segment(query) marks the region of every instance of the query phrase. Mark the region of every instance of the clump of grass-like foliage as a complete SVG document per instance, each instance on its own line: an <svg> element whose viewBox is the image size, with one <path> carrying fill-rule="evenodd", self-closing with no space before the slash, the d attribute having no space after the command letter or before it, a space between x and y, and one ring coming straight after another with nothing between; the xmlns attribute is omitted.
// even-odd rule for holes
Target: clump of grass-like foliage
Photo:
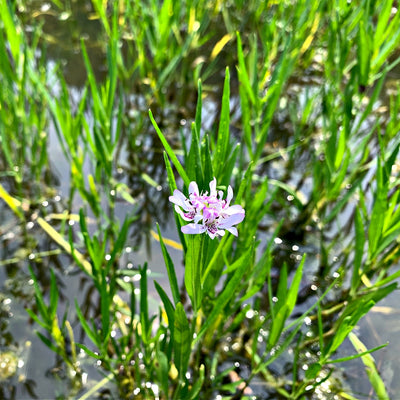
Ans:
<svg viewBox="0 0 400 400"><path fill-rule="evenodd" d="M370 353L384 346L367 349L354 329L375 304L390 295L397 288L400 226L399 192L400 94L388 90L389 73L399 61L400 16L392 1L246 1L171 0L91 1L92 11L98 20L104 46L106 77L97 80L87 41L77 40L86 73L86 83L73 100L60 65L50 70L46 61L46 37L38 23L28 37L23 28L31 19L20 10L31 6L30 1L0 1L0 197L13 212L26 253L18 253L6 263L19 265L32 280L35 302L28 305L29 316L36 322L40 339L60 357L70 383L70 394L82 400L99 396L104 387L112 387L118 398L169 399L312 398L314 392L336 374L335 364L361 357L373 389L380 400L390 396ZM181 233L185 222L179 213L174 213L180 244L164 237L162 221L157 225L151 210L158 210L157 218L174 210L167 197L178 189L187 197L190 183L194 181L203 193L214 178L225 199L229 184L233 187L234 203L242 206L246 213L236 236L226 232L222 238ZM131 231L148 233L156 229L168 279L154 281L158 306L151 305L147 262L132 269L125 267ZM91 286L96 308L77 300L72 308L60 307L60 282L66 270L77 267ZM53 131L59 152L69 169L68 193L62 198L63 210L43 208L43 202L55 195L57 184L51 167L56 162L49 151L49 131ZM85 385L82 354L95 360L106 377L95 384ZM36 259L64 255L63 266L43 271L29 254L36 254ZM64 19L73 18L73 3L52 0L53 11ZM348 336L355 347L354 355L339 357L336 353ZM169 184L162 200L143 193L165 183ZM332 384L329 390L340 398L353 399L351 391ZM180 109L186 106L185 118L192 121L177 135ZM182 251L183 268L170 254L170 246ZM36 238L41 235L51 239L50 249L43 249ZM218 112L205 114L205 101L214 105ZM140 144L152 139L153 151ZM142 100L132 106L132 92ZM218 99L211 97L215 87Z"/></svg>

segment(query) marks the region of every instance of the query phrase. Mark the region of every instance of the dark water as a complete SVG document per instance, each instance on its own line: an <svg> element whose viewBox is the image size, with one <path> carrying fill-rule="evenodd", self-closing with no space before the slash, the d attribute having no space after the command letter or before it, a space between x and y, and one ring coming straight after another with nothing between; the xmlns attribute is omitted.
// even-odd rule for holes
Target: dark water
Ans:
<svg viewBox="0 0 400 400"><path fill-rule="evenodd" d="M1 202L0 207L0 313L0 352L11 351L18 358L16 374L0 381L0 399L54 398L58 395L68 397L73 391L60 361L34 334L38 326L28 318L24 307L33 307L34 301L33 283L28 271L29 264L33 267L44 290L49 288L49 269L53 268L57 273L61 303L59 319L67 309L72 322L75 318L73 307L74 299L87 306L89 312L95 313L97 300L90 284L76 269L68 256L61 254L39 257L36 252L54 251L51 239L41 232L34 218L23 228L9 210ZM140 218L132 227L121 265L127 268L136 268L148 261L151 277L168 287L164 263L158 242L150 235L159 222L165 237L178 241L168 200L168 190L161 146L153 132L147 116L148 105L142 94L127 92L125 100L130 105L133 134L124 140L119 159L118 179L129 187L138 204ZM31 24L40 21L45 37L46 55L49 69L60 63L73 100L78 102L87 77L80 49L80 39L85 37L89 55L99 82L106 76L105 56L99 35L100 21L87 18L93 10L86 2L73 2L70 14L60 15L50 3L34 0L28 8L19 10L28 32ZM361 323L358 334L368 349L389 341L391 346L374 355L378 367L392 394L400 393L400 385L396 377L400 372L394 349L399 345L397 293L382 301ZM303 283L304 308L316 301L313 294L314 278L318 271L317 239L312 230L297 232L289 227L281 242L277 241L277 255L295 264L303 252L308 253L308 270ZM50 129L49 155L56 184L54 193L38 206L38 215L60 213L65 209L69 188L69 164L60 149L55 131ZM369 382L359 359L339 366L331 381L336 385L349 387L362 398L368 398ZM178 142L177 130L182 129L187 133L190 120L194 115L194 102L185 109L172 105L163 122L163 128L172 142ZM285 132L285 114L272 128L271 141L275 150L289 145L292 132ZM88 375L84 377L87 388L92 386L103 377L94 361L82 355L80 361ZM210 128L218 111L217 95L204 100L204 126ZM273 178L281 178L282 160L271 164L264 173ZM181 251L170 248L170 253L181 279L183 272ZM116 216L122 221L133 207L127 203L119 203L116 208ZM351 345L346 341L337 357L355 354ZM330 388L326 384L314 398L331 399ZM157 310L158 298L150 280L149 293L153 300L153 309ZM254 393L263 393L262 383L254 381ZM302 175L293 173L290 179L295 183L302 179ZM152 186L143 179L144 175L151 177L157 184ZM77 212L81 204L78 197L72 211ZM264 241L270 236L267 220ZM301 360L304 369L312 358L310 354L310 360ZM216 85L215 92L220 93L221 87ZM52 226L57 229L57 222L52 220ZM11 262L13 258L20 258L19 262ZM396 78L396 70L391 77Z"/></svg>

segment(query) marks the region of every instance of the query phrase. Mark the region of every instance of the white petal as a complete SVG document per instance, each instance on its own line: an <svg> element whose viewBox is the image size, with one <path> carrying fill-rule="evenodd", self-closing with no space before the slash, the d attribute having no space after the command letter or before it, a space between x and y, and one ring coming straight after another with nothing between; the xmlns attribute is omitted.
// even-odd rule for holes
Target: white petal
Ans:
<svg viewBox="0 0 400 400"><path fill-rule="evenodd" d="M200 234L205 232L206 231L206 227L204 225L191 223L182 227L181 230L183 233L190 234Z"/></svg>
<svg viewBox="0 0 400 400"><path fill-rule="evenodd" d="M210 196L214 196L215 197L217 196L216 185L216 178L214 177L215 178L211 181L209 185L210 189Z"/></svg>
<svg viewBox="0 0 400 400"><path fill-rule="evenodd" d="M225 229L227 230L235 236L238 236L238 232L236 228L237 227L230 227Z"/></svg>
<svg viewBox="0 0 400 400"><path fill-rule="evenodd" d="M230 206L229 205L233 197L233 191L231 186L229 184L227 191L226 206Z"/></svg>
<svg viewBox="0 0 400 400"><path fill-rule="evenodd" d="M207 230L207 232L206 232L211 239L214 239L216 235L217 234L211 233L211 232Z"/></svg>
<svg viewBox="0 0 400 400"><path fill-rule="evenodd" d="M219 223L218 227L223 229L227 229L233 226L234 225L238 224L243 221L245 215L243 214L245 213L241 213L239 214L234 214L229 216L220 223Z"/></svg>
<svg viewBox="0 0 400 400"><path fill-rule="evenodd" d="M179 206L175 205L175 211L186 221L192 221L193 219L194 218L189 218L185 216L185 213Z"/></svg>
<svg viewBox="0 0 400 400"><path fill-rule="evenodd" d="M193 194L199 195L199 191L198 186L196 182L192 181L191 183L190 181L189 188L189 193L190 195Z"/></svg>
<svg viewBox="0 0 400 400"><path fill-rule="evenodd" d="M244 215L245 214L245 210L239 205L234 205L223 209L223 213L227 215L242 214Z"/></svg>
<svg viewBox="0 0 400 400"><path fill-rule="evenodd" d="M200 214L196 214L194 218L194 223L197 223L203 219L203 216Z"/></svg>
<svg viewBox="0 0 400 400"><path fill-rule="evenodd" d="M186 210L187 210L187 206L185 202L187 200L183 193L176 189L177 190L174 190L173 196L169 196L169 201L181 207Z"/></svg>

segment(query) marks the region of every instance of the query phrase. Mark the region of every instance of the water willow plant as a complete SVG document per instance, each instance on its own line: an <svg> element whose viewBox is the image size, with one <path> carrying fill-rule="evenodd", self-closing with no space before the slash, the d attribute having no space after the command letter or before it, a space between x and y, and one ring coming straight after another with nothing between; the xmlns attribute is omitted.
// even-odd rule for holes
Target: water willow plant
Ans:
<svg viewBox="0 0 400 400"><path fill-rule="evenodd" d="M205 172L214 174L217 179L231 179L222 167L221 160L231 155L234 166L237 155L229 133L229 72L227 71L222 102L220 122L214 152L210 151L207 134L200 141L201 101L201 84L195 121L192 125L192 140L190 150L184 149L186 171L167 142L150 112L150 118L168 154L165 158L172 195L170 199L176 206L177 227L185 250L185 287L190 298L194 314L184 318L184 325L194 336L192 343L193 351L200 352L228 334L233 334L238 325L244 322L244 310L249 310L244 302L261 291L266 282L268 289L269 309L266 318L259 318L249 330L254 335L251 345L245 347L252 361L252 372L240 390L238 385L231 385L242 393L257 373L263 375L268 383L274 383L276 390L286 398L299 399L321 382L323 376L329 376L330 364L351 359L357 356L344 357L336 360L332 358L339 347L361 319L376 302L389 295L397 286L393 281L397 274L364 288L367 270L361 270L364 229L359 214L356 218L356 255L350 295L345 302L332 307L342 312L334 324L334 329L325 332L325 315L329 315L335 310L325 307L325 297L342 278L337 274L336 280L332 282L311 307L291 323L287 323L296 305L305 261L305 256L297 268L289 288L287 264L281 266L278 286L273 285L271 276L273 259L271 241L257 262L255 250L259 243L252 239L257 233L258 223L268 211L278 191L270 192L271 200L267 202L268 179L263 183L254 198L252 194L252 182L256 175L251 164L241 180L236 201L246 205L246 217L241 224L238 239L234 242L234 236L225 234L221 241L212 240L206 235L189 235L192 230L195 234L207 230L198 223L205 217L198 215L195 202L199 191L207 190ZM386 166L382 168L378 162L377 197L369 230L371 237L377 238L377 225L387 227L386 239L380 248L381 253L397 230L397 211L393 217L393 229L389 228L389 213L384 224L382 218L387 190L389 172L397 153L397 147L387 158ZM296 365L300 352L312 344L299 335L304 318L317 308L318 329L316 341L319 345L319 356L303 376ZM277 378L271 377L267 367L292 345L299 338L293 362L293 383L290 391L279 385ZM174 165L186 187L188 197L177 190L169 158ZM175 276L174 267L164 246L163 251L170 279ZM344 201L340 201L328 215L333 220L344 206ZM176 310L183 317L182 310L176 288L174 298ZM164 304L170 306L169 315L172 319L173 303L167 301L164 294ZM283 183L274 182L274 186L288 189ZM222 290L216 289L226 274ZM378 347L358 355L363 356L382 347ZM199 189L192 183L194 179L202 184ZM201 390L202 395L208 391L206 383ZM257 299L253 308L260 313ZM393 213L395 207L392 202L389 210ZM262 335L268 330L267 341ZM326 202L337 200L335 195ZM345 201L349 201L350 195L345 195ZM185 221L195 221L186 226ZM273 236L280 230L280 223ZM339 143L337 152L342 148Z"/></svg>

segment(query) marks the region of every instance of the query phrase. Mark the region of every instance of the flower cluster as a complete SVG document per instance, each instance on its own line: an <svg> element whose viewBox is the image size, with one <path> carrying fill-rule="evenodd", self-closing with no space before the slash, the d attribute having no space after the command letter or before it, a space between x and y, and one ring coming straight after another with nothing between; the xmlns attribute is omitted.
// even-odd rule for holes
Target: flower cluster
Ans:
<svg viewBox="0 0 400 400"><path fill-rule="evenodd" d="M214 178L210 183L210 192L200 193L196 182L191 182L189 186L189 198L186 198L180 190L175 190L172 196L168 197L170 201L175 204L175 209L185 221L192 221L181 228L182 232L188 234L200 234L205 232L213 239L217 236L223 236L226 230L237 236L238 232L235 226L244 220L245 210L239 205L229 206L233 196L233 191L230 185L228 187L226 200L222 200L223 192L216 190L216 179Z"/></svg>

